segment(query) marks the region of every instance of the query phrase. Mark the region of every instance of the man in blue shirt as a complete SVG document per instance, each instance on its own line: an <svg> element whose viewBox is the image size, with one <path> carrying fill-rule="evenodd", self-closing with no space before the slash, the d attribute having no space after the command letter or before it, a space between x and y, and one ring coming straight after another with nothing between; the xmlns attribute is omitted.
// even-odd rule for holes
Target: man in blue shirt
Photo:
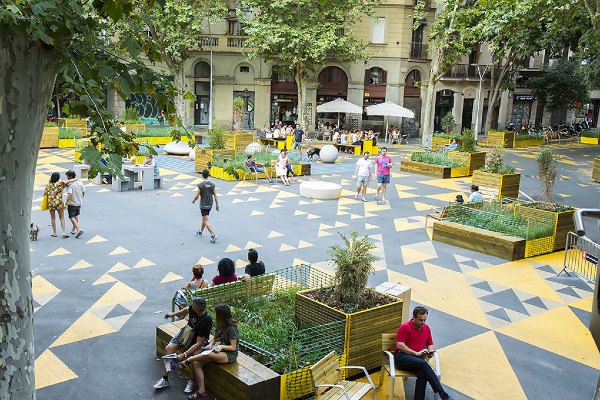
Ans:
<svg viewBox="0 0 600 400"><path fill-rule="evenodd" d="M483 203L484 199L482 195L479 191L479 189L478 185L471 185L471 193L468 199L468 203Z"/></svg>

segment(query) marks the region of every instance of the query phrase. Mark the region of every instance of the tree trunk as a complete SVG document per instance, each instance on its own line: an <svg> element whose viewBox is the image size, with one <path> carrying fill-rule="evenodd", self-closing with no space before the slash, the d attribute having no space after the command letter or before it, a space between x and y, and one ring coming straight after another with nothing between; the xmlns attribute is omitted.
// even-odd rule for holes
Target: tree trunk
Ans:
<svg viewBox="0 0 600 400"><path fill-rule="evenodd" d="M427 85L425 89L425 97L422 120L422 143L424 147L431 147L434 126L433 122L434 118L435 94L435 87L440 78L439 69L440 60L442 55L440 50L436 49L432 53L431 69ZM433 48L434 44L432 41L431 45Z"/></svg>
<svg viewBox="0 0 600 400"><path fill-rule="evenodd" d="M38 43L34 43L22 38L9 38L0 36L0 255L0 358L2 366L0 370L0 400L35 399L34 364L33 312L29 242L28 238L35 167L43 128L56 77L57 55L54 51L45 49Z"/></svg>
<svg viewBox="0 0 600 400"><path fill-rule="evenodd" d="M188 126L187 115L187 110L185 102L184 96L186 89L184 73L183 66L176 66L170 64L169 69L173 76L174 98L173 98L175 110L177 116L181 121L184 126Z"/></svg>
<svg viewBox="0 0 600 400"><path fill-rule="evenodd" d="M306 79L307 75L306 70L304 65L298 65L295 69L295 80L297 85L298 99L298 113L297 111L298 118L297 122L301 127L305 132L308 128L308 119L306 113L305 107L306 101Z"/></svg>

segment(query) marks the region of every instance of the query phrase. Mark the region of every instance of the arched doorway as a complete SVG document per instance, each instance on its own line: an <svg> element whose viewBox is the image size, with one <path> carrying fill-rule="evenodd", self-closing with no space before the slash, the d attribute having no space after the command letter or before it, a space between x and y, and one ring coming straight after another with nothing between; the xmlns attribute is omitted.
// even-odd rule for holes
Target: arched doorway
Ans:
<svg viewBox="0 0 600 400"><path fill-rule="evenodd" d="M330 66L321 71L318 77L319 87L317 90L317 105L332 101L338 98L347 99L348 83L348 78L346 74L340 67ZM321 113L319 116L319 121L333 125L337 125L338 113ZM342 114L340 118L340 124L344 127L345 114Z"/></svg>
<svg viewBox="0 0 600 400"><path fill-rule="evenodd" d="M210 64L204 61L200 61L194 65L194 92L196 96L194 115L194 125L208 125L209 123L210 91Z"/></svg>
<svg viewBox="0 0 600 400"><path fill-rule="evenodd" d="M421 111L422 103L420 95L420 89L417 84L421 81L421 73L415 69L409 72L405 80L403 103L403 106L415 112L415 119L403 118L402 121L402 132L411 136L412 137L417 137L419 130L419 123L421 115Z"/></svg>
<svg viewBox="0 0 600 400"><path fill-rule="evenodd" d="M373 67L365 70L364 79L364 87L363 108L369 106L379 104L385 102L387 77L387 71L379 67ZM381 132L385 129L383 116L369 116L364 111L362 118L362 129L372 129L376 132ZM350 128L357 128L359 127L350 126Z"/></svg>
<svg viewBox="0 0 600 400"><path fill-rule="evenodd" d="M436 96L435 108L434 127L434 131L438 132L442 132L442 127L441 123L443 118L448 112L452 112L454 103L454 96L455 92L448 89L437 91Z"/></svg>

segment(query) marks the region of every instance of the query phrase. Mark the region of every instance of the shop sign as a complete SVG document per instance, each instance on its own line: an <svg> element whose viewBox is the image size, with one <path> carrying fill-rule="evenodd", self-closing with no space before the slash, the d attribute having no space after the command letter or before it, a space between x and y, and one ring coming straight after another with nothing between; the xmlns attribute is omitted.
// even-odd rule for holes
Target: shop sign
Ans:
<svg viewBox="0 0 600 400"><path fill-rule="evenodd" d="M533 101L535 98L535 96L531 95L519 95L515 94L513 98L517 101Z"/></svg>
<svg viewBox="0 0 600 400"><path fill-rule="evenodd" d="M281 100L288 100L297 101L298 96L296 95L298 94L273 94L272 96L274 101Z"/></svg>

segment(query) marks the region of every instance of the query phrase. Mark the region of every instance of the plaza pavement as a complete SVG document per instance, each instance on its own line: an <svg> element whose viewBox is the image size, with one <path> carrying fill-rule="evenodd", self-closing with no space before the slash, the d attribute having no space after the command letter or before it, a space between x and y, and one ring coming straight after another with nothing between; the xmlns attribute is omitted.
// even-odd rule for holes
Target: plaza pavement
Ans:
<svg viewBox="0 0 600 400"><path fill-rule="evenodd" d="M64 173L73 165L73 150L41 150L36 171L32 219L42 228L39 241L31 243L33 279L37 398L41 400L68 399L183 399L184 380L172 375L170 388L157 392L151 386L161 375L161 364L155 360L155 326L164 322L174 291L191 278L191 267L197 260L205 265L208 280L216 274L216 264L221 257L232 257L242 273L248 248L256 248L269 271L301 262L328 266L328 246L341 241L337 233L355 230L371 237L377 246L375 253L381 257L369 282L372 287L387 281L412 287L412 305L423 304L430 308L429 320L442 363L442 382L455 399L591 399L600 369L600 356L587 328L591 307L592 286L578 278L555 277L562 266L562 252L514 262L431 241L431 230L424 228L425 215L432 206L442 206L459 193L467 196L470 179L440 180L393 170L388 206L373 202L374 186L369 187L369 203L354 200L352 173L356 158L344 154L336 165L314 164L312 177L344 185L343 197L337 201L310 200L298 196L298 179L290 186L216 181L221 210L211 212L210 219L220 238L216 244L194 236L200 221L199 209L190 203L199 177L185 158L162 156L158 160L165 183L163 190L114 193L107 187L89 183L81 216L82 238L51 238L48 213L39 211L44 186L53 171ZM572 144L556 146L561 155L557 200L583 207L598 207L600 184L592 183L588 171L599 147ZM533 154L537 149L507 151L507 160L523 171L523 192L534 196L539 184L535 177ZM411 150L404 145L391 150L394 161ZM591 236L599 237L596 224L587 223ZM414 379L407 383L408 400L412 398ZM402 398L402 385L397 385L397 394Z"/></svg>

